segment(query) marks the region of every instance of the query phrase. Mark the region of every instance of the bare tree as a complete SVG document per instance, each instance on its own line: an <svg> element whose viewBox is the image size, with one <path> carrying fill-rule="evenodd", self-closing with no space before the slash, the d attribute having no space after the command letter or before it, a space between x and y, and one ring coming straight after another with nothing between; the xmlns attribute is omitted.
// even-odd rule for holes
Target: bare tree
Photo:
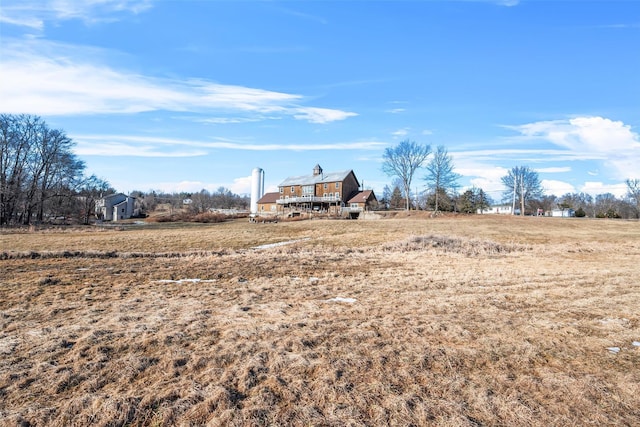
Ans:
<svg viewBox="0 0 640 427"><path fill-rule="evenodd" d="M401 180L406 201L406 210L410 210L410 195L411 183L416 170L423 166L431 151L430 145L421 145L409 140L404 140L394 147L386 147L383 157L382 171L389 176L396 176Z"/></svg>
<svg viewBox="0 0 640 427"><path fill-rule="evenodd" d="M30 223L34 216L40 221L44 218L45 203L61 189L70 190L77 177L82 176L84 165L72 152L73 143L62 131L49 129L45 122L36 116L1 114L0 119L0 224L15 222Z"/></svg>
<svg viewBox="0 0 640 427"><path fill-rule="evenodd" d="M640 218L640 179L626 179L626 183L628 190L627 197L630 199L631 203L635 203L636 213L636 217Z"/></svg>
<svg viewBox="0 0 640 427"><path fill-rule="evenodd" d="M111 194L116 192L109 186L108 182L93 175L83 178L76 184L77 190L77 207L79 211L79 215L80 219L83 224L89 224L90 218L96 215L95 206L97 200L107 194Z"/></svg>
<svg viewBox="0 0 640 427"><path fill-rule="evenodd" d="M18 116L2 114L0 118L0 225L6 224L13 221L23 197L23 184L26 180L31 141L36 119L30 116Z"/></svg>
<svg viewBox="0 0 640 427"><path fill-rule="evenodd" d="M446 147L441 145L437 147L432 158L426 167L428 173L424 178L433 192L435 199L435 211L439 211L439 201L441 195L448 195L448 193L458 187L457 181L461 175L454 172L454 167L452 158L448 153Z"/></svg>
<svg viewBox="0 0 640 427"><path fill-rule="evenodd" d="M506 200L512 199L512 211L515 215L515 208L516 200L520 201L520 213L524 216L526 204L531 200L543 196L543 190L537 172L527 166L516 166L510 170L506 176L502 177L502 183L506 188L504 194Z"/></svg>
<svg viewBox="0 0 640 427"><path fill-rule="evenodd" d="M596 195L594 205L595 203L595 207L596 213L595 217L600 218L620 218L619 208L621 200L618 199L614 194L610 193L604 193Z"/></svg>

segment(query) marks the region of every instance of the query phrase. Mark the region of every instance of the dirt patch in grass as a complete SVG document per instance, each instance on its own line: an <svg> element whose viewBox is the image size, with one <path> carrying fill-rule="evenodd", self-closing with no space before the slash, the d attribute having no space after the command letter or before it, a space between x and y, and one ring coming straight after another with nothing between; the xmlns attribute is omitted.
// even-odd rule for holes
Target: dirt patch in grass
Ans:
<svg viewBox="0 0 640 427"><path fill-rule="evenodd" d="M4 255L0 262L0 425L471 425L634 425L640 417L640 336L640 269L640 227L634 222L503 220L477 217L364 221L312 221L271 224L238 223L119 231L1 234ZM294 240L290 245L254 250L253 246ZM514 233L520 227L527 230L524 236Z"/></svg>

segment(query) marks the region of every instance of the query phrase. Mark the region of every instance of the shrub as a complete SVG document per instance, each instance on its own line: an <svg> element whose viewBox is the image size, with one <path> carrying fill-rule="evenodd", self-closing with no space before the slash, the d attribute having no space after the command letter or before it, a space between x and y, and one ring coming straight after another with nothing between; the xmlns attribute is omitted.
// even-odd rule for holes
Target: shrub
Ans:
<svg viewBox="0 0 640 427"><path fill-rule="evenodd" d="M226 221L226 215L219 213L208 212L204 212L206 213L201 213L194 216L190 221L201 223L217 223Z"/></svg>

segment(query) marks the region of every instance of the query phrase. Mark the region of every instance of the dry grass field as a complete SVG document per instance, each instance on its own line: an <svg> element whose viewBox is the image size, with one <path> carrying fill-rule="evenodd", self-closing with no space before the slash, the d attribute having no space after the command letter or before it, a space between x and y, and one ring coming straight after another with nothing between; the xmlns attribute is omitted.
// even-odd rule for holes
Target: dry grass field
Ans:
<svg viewBox="0 0 640 427"><path fill-rule="evenodd" d="M414 214L372 221L317 220L253 225L244 220L217 224L153 224L103 228L0 231L0 424L10 426L201 426L425 426L631 426L640 423L640 222L492 216L420 218ZM256 246L281 242L290 244L260 248Z"/></svg>

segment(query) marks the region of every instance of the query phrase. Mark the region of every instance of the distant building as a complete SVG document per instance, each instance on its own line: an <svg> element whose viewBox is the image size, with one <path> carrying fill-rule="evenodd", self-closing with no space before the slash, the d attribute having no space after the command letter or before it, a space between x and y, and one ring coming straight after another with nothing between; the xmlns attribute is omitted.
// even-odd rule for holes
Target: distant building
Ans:
<svg viewBox="0 0 640 427"><path fill-rule="evenodd" d="M342 210L348 212L352 217L355 216L361 212L367 211L377 207L377 199L373 191L374 190L363 190L365 191L360 191L352 195L347 201L346 205Z"/></svg>
<svg viewBox="0 0 640 427"><path fill-rule="evenodd" d="M258 215L276 215L278 212L277 200L279 199L280 193L278 192L271 192L263 195L257 202L257 211Z"/></svg>
<svg viewBox="0 0 640 427"><path fill-rule="evenodd" d="M325 173L320 165L316 165L311 175L293 176L289 177L279 184L277 193L267 193L257 202L258 208L258 215L296 215L314 212L345 216L357 217L358 213L371 208L377 204L377 200L372 190L360 190L360 184L352 170Z"/></svg>
<svg viewBox="0 0 640 427"><path fill-rule="evenodd" d="M501 205L496 205L483 209L478 209L476 214L502 214L509 215L513 214L512 205L503 204ZM520 209L515 209L515 214L518 215L520 214Z"/></svg>
<svg viewBox="0 0 640 427"><path fill-rule="evenodd" d="M555 217L575 217L575 211L572 209L554 209L550 212L550 216Z"/></svg>
<svg viewBox="0 0 640 427"><path fill-rule="evenodd" d="M115 221L128 219L138 213L135 206L137 198L130 196L120 193L116 193L101 198L96 201L96 218L107 221Z"/></svg>

